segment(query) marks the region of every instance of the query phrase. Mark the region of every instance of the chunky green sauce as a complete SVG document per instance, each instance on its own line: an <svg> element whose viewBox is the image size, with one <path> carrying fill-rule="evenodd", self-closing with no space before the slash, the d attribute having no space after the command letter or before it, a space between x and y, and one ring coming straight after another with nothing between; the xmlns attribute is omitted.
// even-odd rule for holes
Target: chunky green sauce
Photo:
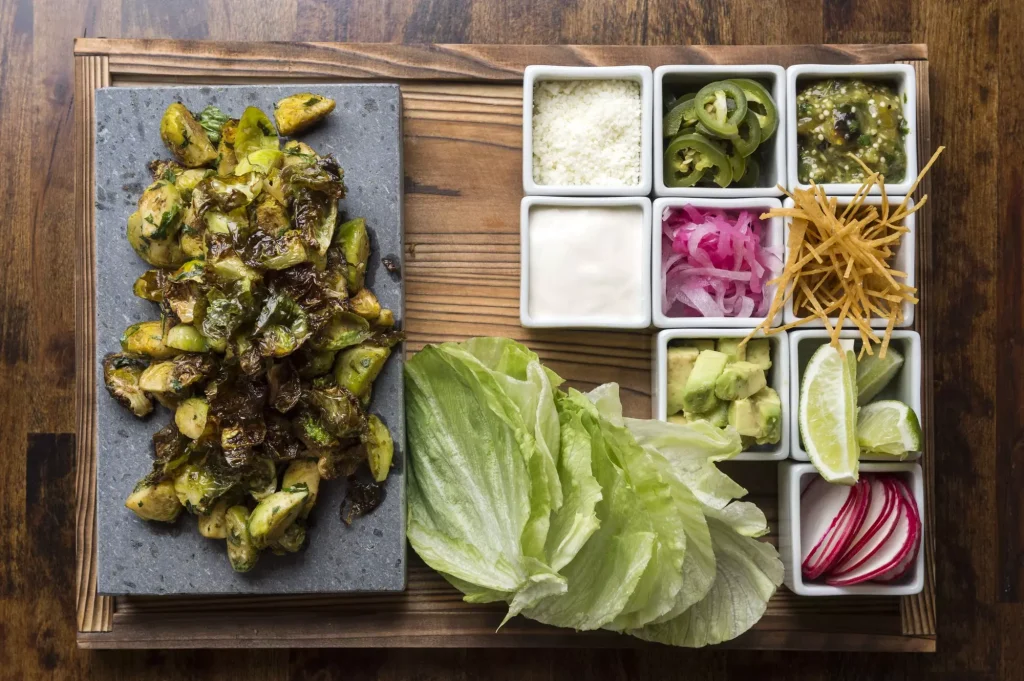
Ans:
<svg viewBox="0 0 1024 681"><path fill-rule="evenodd" d="M812 83L801 90L797 97L797 123L799 160L798 177L801 183L845 183L860 182L865 179L865 171L850 154L858 158L873 171L881 173L888 182L901 182L906 174L906 152L904 138L908 131L907 123L903 115L903 101L891 86L883 83L850 79L831 79Z"/></svg>

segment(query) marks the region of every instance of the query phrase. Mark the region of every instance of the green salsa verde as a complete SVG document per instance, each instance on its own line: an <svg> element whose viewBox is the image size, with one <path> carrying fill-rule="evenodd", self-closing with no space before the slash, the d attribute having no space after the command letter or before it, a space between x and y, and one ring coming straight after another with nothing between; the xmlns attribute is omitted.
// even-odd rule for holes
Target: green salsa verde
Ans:
<svg viewBox="0 0 1024 681"><path fill-rule="evenodd" d="M882 174L888 182L901 182L906 174L906 152L904 139L909 129L903 114L903 102L897 91L885 83L852 79L830 79L812 83L803 88L797 96L798 178L801 183L855 183L865 180L865 171L850 154L861 160L869 168Z"/></svg>

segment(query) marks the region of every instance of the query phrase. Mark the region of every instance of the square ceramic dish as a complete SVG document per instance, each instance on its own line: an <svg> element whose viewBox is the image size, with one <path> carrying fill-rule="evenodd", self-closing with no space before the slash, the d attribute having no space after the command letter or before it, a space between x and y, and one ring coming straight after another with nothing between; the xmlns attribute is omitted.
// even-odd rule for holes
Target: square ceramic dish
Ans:
<svg viewBox="0 0 1024 681"><path fill-rule="evenodd" d="M525 197L521 203L521 229L520 236L521 254L520 319L523 326L529 328L596 328L647 329L651 324L651 232L649 228L651 220L651 201L645 197L606 197L602 198L566 197ZM531 252L530 219L531 211L538 207L598 208L633 207L641 210L643 223L640 232L640 260L637 264L641 274L638 308L638 314L629 316L537 316L530 313L531 277ZM564 295L571 296L573 291L565 291Z"/></svg>
<svg viewBox="0 0 1024 681"><path fill-rule="evenodd" d="M918 594L922 591L924 583L924 541L929 530L926 526L922 468L917 463L863 463L859 469L866 473L892 473L902 476L911 489L922 519L922 536L916 559L909 573L896 582L888 584L866 583L841 587L831 586L821 582L805 582L801 570L801 541L800 497L803 491L818 474L811 463L785 462L779 466L778 491L779 534L779 552L785 567L784 583L794 593L804 596L902 596Z"/></svg>
<svg viewBox="0 0 1024 681"><path fill-rule="evenodd" d="M872 401L892 399L900 401L910 406L921 421L922 354L920 337L917 332L908 330L893 330L890 345L903 355L904 363L895 377ZM797 415L799 407L799 395L803 372L815 351L830 339L826 330L800 330L789 332L790 402L793 406L794 416L791 420L790 453L792 458L801 461L810 461L809 457L801 442ZM859 330L844 330L839 333L842 339L860 339ZM879 457L863 453L861 461L880 460L892 461L891 457ZM920 459L921 452L909 453L907 460Z"/></svg>
<svg viewBox="0 0 1024 681"><path fill-rule="evenodd" d="M533 65L525 69L523 80L523 186L525 195L564 196L646 196L652 192L652 113L653 105L652 70L646 66L594 67L573 67ZM553 80L631 80L640 84L641 116L640 182L636 185L628 186L573 185L539 185L533 179L533 123L534 91L536 83Z"/></svg>
<svg viewBox="0 0 1024 681"><path fill-rule="evenodd" d="M892 262L893 269L907 273L906 284L911 287L916 286L916 214L911 214L904 219L903 224L910 230L901 237ZM907 328L913 326L915 315L915 305L905 301L902 305L903 320L895 328ZM798 318L793 308L792 298L786 302L784 309L784 322L788 324L797 321ZM871 328L880 329L886 328L888 322L886 318L872 316L869 323ZM864 198L863 205L870 206L881 206L881 196L869 196ZM905 197L901 196L888 196L890 207L899 206ZM804 328L824 328L824 324L819 318L805 324ZM791 220L785 218L784 243L788 244ZM849 198L839 197L838 208L843 209L849 202ZM784 208L793 208L795 204L792 199L787 198L783 203ZM842 325L846 328L856 328L848 318ZM830 317L830 321L834 326L838 321L838 317ZM913 207L914 203L912 199L908 202L908 207Z"/></svg>
<svg viewBox="0 0 1024 681"><path fill-rule="evenodd" d="M654 187L656 196L677 196L726 198L783 196L778 186L787 183L786 163L788 131L787 126L786 75L783 66L766 65L711 65L661 66L654 71ZM761 164L761 175L756 187L747 188L731 187L667 187L664 181L664 139L662 131L666 87L689 88L696 90L712 82L729 78L748 78L759 82L767 88L775 102L778 115L778 125L767 149L755 153L766 153L765 163Z"/></svg>
<svg viewBox="0 0 1024 681"><path fill-rule="evenodd" d="M663 213L667 209L689 205L699 208L716 208L726 210L754 209L760 213L782 206L778 198L749 198L727 199L689 198L659 198L654 201L653 208L651 237L652 243L652 318L655 326L662 329L679 328L752 328L764 321L765 317L677 317L665 315L662 305L664 296L663 267L662 263L663 249L662 225ZM778 248L781 261L785 242L783 220L777 217L765 220L767 227L766 240L763 245ZM769 300L775 295L777 286L769 286L766 294ZM779 326L782 322L782 314L778 313L771 326Z"/></svg>
<svg viewBox="0 0 1024 681"><path fill-rule="evenodd" d="M787 116L785 120L788 141L787 156L788 189L805 188L809 186L800 182L798 176L797 95L800 87L808 81L832 78L855 78L864 80L881 81L894 85L903 102L903 114L908 126L908 134L904 137L907 159L906 174L900 182L885 182L885 192L890 195L905 195L910 189L918 174L917 144L917 92L915 72L912 66L903 64L841 65L804 64L789 67L787 71ZM854 195L861 183L825 183L820 185L829 196ZM879 193L876 187L872 193Z"/></svg>
<svg viewBox="0 0 1024 681"><path fill-rule="evenodd" d="M96 92L95 180L95 356L91 358L96 384L97 589L99 593L143 595L272 594L403 591L406 585L406 526L403 352L397 346L375 384L369 411L380 416L392 432L395 445L394 466L385 482L382 505L347 527L339 512L348 487L344 478L321 485L308 541L303 551L285 556L263 555L251 573L236 573L227 562L224 543L200 536L194 516L184 513L174 525L143 521L123 506L137 481L152 469L152 435L174 415L161 407L146 420L137 419L103 390L102 359L108 353L121 351L118 338L129 324L158 317L157 306L132 294L132 281L148 269L125 238L125 224L141 192L152 180L146 166L150 159L171 157L159 135L161 117L169 104L179 101L195 112L212 103L234 117L251 105L272 113L275 102L297 92L314 92L337 100L336 110L319 124L296 136L322 155L333 154L344 170L348 193L338 209L349 216L364 216L372 239L366 281L384 306L393 310L398 325L404 324L404 283L382 266L381 257L403 254L401 94L396 84L317 84L179 87L102 88Z"/></svg>
<svg viewBox="0 0 1024 681"><path fill-rule="evenodd" d="M744 451L732 460L742 461L782 461L787 457L789 450L790 424L790 392L789 344L786 331L769 337L772 366L766 376L768 385L778 393L782 406L781 438L779 443L772 445L760 445ZM745 338L753 327L745 329L682 329L662 331L653 337L652 360L652 418L667 422L667 349L674 341L698 339ZM764 337L762 332L757 337Z"/></svg>

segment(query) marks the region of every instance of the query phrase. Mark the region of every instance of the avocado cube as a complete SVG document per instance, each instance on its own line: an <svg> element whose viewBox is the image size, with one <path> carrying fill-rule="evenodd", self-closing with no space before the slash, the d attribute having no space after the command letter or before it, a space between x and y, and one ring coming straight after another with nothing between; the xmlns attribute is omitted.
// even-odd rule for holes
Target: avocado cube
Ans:
<svg viewBox="0 0 1024 681"><path fill-rule="evenodd" d="M757 444L777 444L781 438L781 401L776 391L769 387L765 387L751 397L755 406L761 431L757 438Z"/></svg>
<svg viewBox="0 0 1024 681"><path fill-rule="evenodd" d="M666 420L669 422L678 425L685 425L691 423L693 419L682 412L677 413L669 415Z"/></svg>
<svg viewBox="0 0 1024 681"><path fill-rule="evenodd" d="M682 342L681 345L683 346L696 348L699 352L706 350L715 350L715 346L716 344L714 339L689 339Z"/></svg>
<svg viewBox="0 0 1024 681"><path fill-rule="evenodd" d="M729 403L728 412L728 424L734 427L740 435L755 438L759 436L761 431L758 419L756 408L753 401L749 398L743 398Z"/></svg>
<svg viewBox="0 0 1024 681"><path fill-rule="evenodd" d="M694 347L670 346L667 352L667 414L674 414L683 410L683 394L687 380L700 352Z"/></svg>
<svg viewBox="0 0 1024 681"><path fill-rule="evenodd" d="M767 385L764 371L755 364L743 361L738 361L728 365L717 379L715 392L718 399L730 401L749 397L763 388Z"/></svg>
<svg viewBox="0 0 1024 681"><path fill-rule="evenodd" d="M741 345L742 338L722 338L717 341L717 351L727 355L729 363L746 360L746 345Z"/></svg>
<svg viewBox="0 0 1024 681"><path fill-rule="evenodd" d="M729 403L724 401L719 401L715 407L706 413L698 415L698 414L687 413L687 417L692 421L697 420L704 420L719 428L725 427L728 423L728 415Z"/></svg>
<svg viewBox="0 0 1024 681"><path fill-rule="evenodd" d="M725 354L712 350L702 350L699 355L689 376L683 394L683 406L686 411L704 414L714 409L717 405L718 400L715 394L716 381L726 367L727 359Z"/></svg>
<svg viewBox="0 0 1024 681"><path fill-rule="evenodd" d="M770 348L770 341L764 337L759 339L753 339L747 342L745 351L746 353L745 361L752 363L760 367L763 371L767 372L772 367Z"/></svg>

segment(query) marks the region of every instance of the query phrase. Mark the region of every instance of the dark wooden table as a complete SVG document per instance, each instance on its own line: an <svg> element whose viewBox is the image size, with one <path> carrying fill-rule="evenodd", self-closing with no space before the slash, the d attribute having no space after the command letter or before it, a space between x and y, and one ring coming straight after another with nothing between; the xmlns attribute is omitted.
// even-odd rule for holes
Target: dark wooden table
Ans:
<svg viewBox="0 0 1024 681"><path fill-rule="evenodd" d="M625 679L1024 679L1024 553L1022 427L1024 423L1024 351L1021 347L1024 250L1024 101L1019 80L1024 69L1024 4L1019 0L736 0L618 0L603 2L540 0L263 0L0 0L0 236L7 239L0 254L0 680L113 678L145 681L212 678L228 681L360 679ZM876 656L706 651L302 651L85 653L74 647L74 439L73 188L72 38L84 36L247 40L642 44L719 43L923 42L930 48L933 141L949 148L933 175L936 281L940 323L935 345L939 650L935 655Z"/></svg>

